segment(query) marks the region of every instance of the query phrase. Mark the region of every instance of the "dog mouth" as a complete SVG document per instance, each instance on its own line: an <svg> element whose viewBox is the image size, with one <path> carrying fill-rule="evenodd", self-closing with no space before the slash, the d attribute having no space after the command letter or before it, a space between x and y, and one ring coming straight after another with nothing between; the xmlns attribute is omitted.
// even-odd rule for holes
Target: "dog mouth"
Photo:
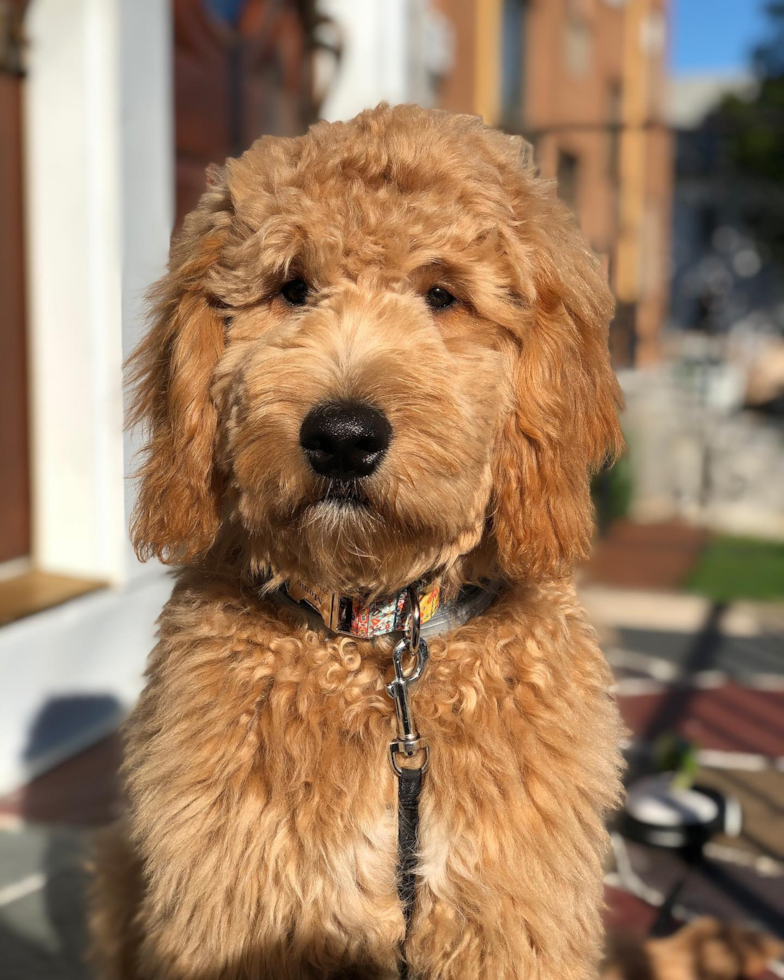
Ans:
<svg viewBox="0 0 784 980"><path fill-rule="evenodd" d="M374 505L357 481L325 480L319 482L306 497L287 516L292 525L299 524L303 527L344 528L354 523L354 519L364 523L367 518L376 520L378 516Z"/></svg>
<svg viewBox="0 0 784 980"><path fill-rule="evenodd" d="M355 480L347 481L330 480L321 496L315 501L316 507L320 504L328 504L336 506L340 509L370 509L370 501L363 491L359 482Z"/></svg>

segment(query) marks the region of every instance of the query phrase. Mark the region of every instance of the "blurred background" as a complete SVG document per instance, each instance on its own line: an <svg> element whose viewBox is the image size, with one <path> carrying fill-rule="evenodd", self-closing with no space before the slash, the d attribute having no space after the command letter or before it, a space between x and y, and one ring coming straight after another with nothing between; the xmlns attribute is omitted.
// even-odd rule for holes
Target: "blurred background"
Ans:
<svg viewBox="0 0 784 980"><path fill-rule="evenodd" d="M542 175L553 178L603 262L618 301L609 346L625 395L626 456L594 483L598 528L593 556L578 578L616 677L616 695L628 727L629 784L643 807L616 820L606 876L610 933L663 936L700 913L784 933L784 3L726 0L0 0L0 977L82 978L81 862L90 833L117 811L118 726L134 701L170 582L161 566L137 563L127 539L135 435L123 432L122 363L144 329L144 290L164 271L170 235L203 190L205 166L241 152L260 134L297 135L319 118L342 119L380 101L417 103L475 115L532 143ZM692 807L695 795L713 802L698 834L663 842L649 826Z"/></svg>

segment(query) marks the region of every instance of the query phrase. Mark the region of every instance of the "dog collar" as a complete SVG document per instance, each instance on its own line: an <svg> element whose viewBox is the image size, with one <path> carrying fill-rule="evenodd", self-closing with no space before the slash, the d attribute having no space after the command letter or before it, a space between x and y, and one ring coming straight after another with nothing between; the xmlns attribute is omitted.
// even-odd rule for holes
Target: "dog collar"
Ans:
<svg viewBox="0 0 784 980"><path fill-rule="evenodd" d="M290 581L283 586L284 594L294 602L317 613L329 629L338 634L368 639L404 630L409 612L408 589L372 601L359 597L338 593L323 593L300 581ZM431 584L418 591L421 620L423 624L431 620L439 609L441 588L439 584Z"/></svg>
<svg viewBox="0 0 784 980"><path fill-rule="evenodd" d="M408 588L372 601L348 594L320 592L301 581L289 581L274 596L282 605L296 609L312 619L318 618L331 631L337 634L366 639L402 632L405 628L409 612ZM428 637L442 633L461 625L487 608L499 592L500 581L488 585L464 587L453 602L442 604L440 583L432 583L418 589L422 635Z"/></svg>

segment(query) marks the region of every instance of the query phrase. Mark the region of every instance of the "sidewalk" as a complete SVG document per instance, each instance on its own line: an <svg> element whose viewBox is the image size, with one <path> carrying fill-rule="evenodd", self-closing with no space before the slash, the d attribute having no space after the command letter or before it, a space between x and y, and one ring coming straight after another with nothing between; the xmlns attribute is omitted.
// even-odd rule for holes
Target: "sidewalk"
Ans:
<svg viewBox="0 0 784 980"><path fill-rule="evenodd" d="M719 836L706 847L707 862L700 873L692 872L679 898L680 911L686 916L711 915L729 921L743 921L784 936L784 607L747 603L725 606L692 596L657 591L626 591L605 585L585 584L580 593L596 624L616 680L615 695L630 734L627 755L635 777L650 771L655 740L663 733L676 732L698 746L699 781L736 798L742 806L743 826L739 836ZM677 853L615 839L622 852L610 864L608 926L642 935L655 918L654 906L688 870ZM619 874L625 861L627 875Z"/></svg>
<svg viewBox="0 0 784 980"><path fill-rule="evenodd" d="M584 570L587 578L591 581L619 588L674 591L682 587L710 539L707 531L678 522L636 524L626 520L618 520L609 527L606 534L596 541L591 557Z"/></svg>

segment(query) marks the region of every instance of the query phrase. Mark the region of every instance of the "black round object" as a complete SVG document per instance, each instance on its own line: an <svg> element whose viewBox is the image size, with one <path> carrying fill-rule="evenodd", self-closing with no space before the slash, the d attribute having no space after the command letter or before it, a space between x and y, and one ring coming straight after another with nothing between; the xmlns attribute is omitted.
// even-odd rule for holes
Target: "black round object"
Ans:
<svg viewBox="0 0 784 980"><path fill-rule="evenodd" d="M646 845L681 850L699 850L713 837L724 830L727 805L726 798L719 792L711 787L694 784L692 791L699 793L716 803L716 813L714 817L704 822L685 822L674 825L663 825L647 822L637 818L624 809L621 815L619 829L624 837Z"/></svg>

